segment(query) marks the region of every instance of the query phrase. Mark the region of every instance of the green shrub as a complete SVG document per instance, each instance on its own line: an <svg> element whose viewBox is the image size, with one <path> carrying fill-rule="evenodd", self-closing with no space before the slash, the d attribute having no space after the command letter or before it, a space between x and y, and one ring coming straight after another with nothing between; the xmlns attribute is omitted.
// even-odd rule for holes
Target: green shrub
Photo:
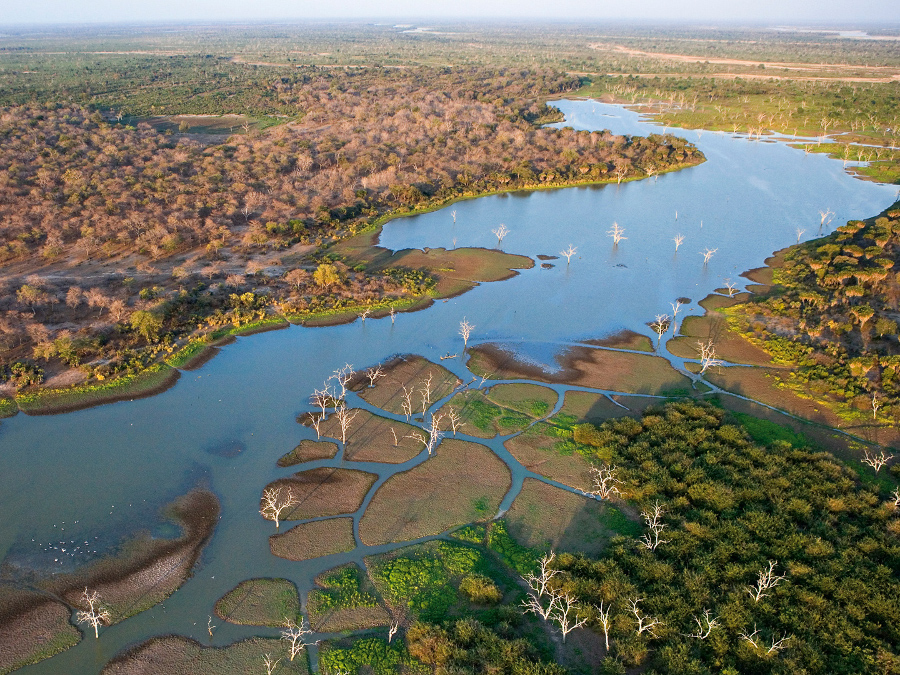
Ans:
<svg viewBox="0 0 900 675"><path fill-rule="evenodd" d="M469 574L461 580L459 589L471 603L482 605L498 604L502 598L502 593L493 580L486 576L479 574Z"/></svg>

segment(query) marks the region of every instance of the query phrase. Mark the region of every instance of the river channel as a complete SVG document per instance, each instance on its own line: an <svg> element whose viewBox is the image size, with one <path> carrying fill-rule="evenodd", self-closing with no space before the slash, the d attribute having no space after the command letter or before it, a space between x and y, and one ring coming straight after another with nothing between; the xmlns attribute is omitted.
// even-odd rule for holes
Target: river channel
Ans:
<svg viewBox="0 0 900 675"><path fill-rule="evenodd" d="M793 149L784 143L750 140L729 134L668 129L696 144L708 158L705 164L655 178L621 184L499 195L464 201L429 214L395 220L385 226L380 243L390 249L465 246L497 247L492 230L502 223L509 228L501 249L526 256L557 255L571 244L578 248L569 265L563 257L525 271L506 281L488 284L419 312L325 328L296 327L239 339L197 371L184 372L176 386L157 396L55 416L31 417L21 414L0 424L0 557L40 569L65 571L92 559L125 536L141 529L170 537L175 531L157 518L161 506L199 483L210 487L221 499L222 518L193 578L165 602L49 660L20 670L21 674L96 674L117 651L151 636L176 633L207 642L206 622L216 600L245 578L275 576L294 580L303 597L318 572L379 549L366 549L301 563L282 560L269 553L268 538L275 528L258 514L260 492L268 482L303 468L336 464L337 459L279 470L275 460L314 433L296 423L297 414L310 409L307 396L345 362L362 369L396 354L416 353L432 360L463 349L457 326L464 317L475 326L471 343L500 342L532 361L554 367L554 355L567 344L607 336L625 329L651 335L647 323L679 297L691 298L686 314L703 312L696 303L729 279L743 287L742 271L758 267L777 249L818 235L821 209L836 212L828 232L848 219L872 216L894 202L897 188L857 180L846 173L839 161ZM645 136L663 130L631 110L590 101L558 101L569 126ZM249 635L275 635L278 631L220 623L213 644L223 645ZM467 381L471 378L461 359L439 362ZM352 465L385 476L406 465ZM616 247L607 232L616 221L627 237ZM520 485L525 470L513 468L513 485ZM510 462L498 439L488 444ZM716 249L706 265L700 251ZM673 237L685 235L677 254Z"/></svg>

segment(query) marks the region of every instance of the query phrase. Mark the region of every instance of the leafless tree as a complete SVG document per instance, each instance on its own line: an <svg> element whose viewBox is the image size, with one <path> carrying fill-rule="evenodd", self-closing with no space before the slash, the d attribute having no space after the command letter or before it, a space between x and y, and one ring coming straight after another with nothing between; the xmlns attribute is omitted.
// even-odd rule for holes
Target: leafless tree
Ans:
<svg viewBox="0 0 900 675"><path fill-rule="evenodd" d="M347 408L346 404L342 402L334 409L341 429L341 440L342 444L346 444L347 434L351 424L360 411L356 409L351 410Z"/></svg>
<svg viewBox="0 0 900 675"><path fill-rule="evenodd" d="M423 415L427 410L431 403L431 399L433 382L433 373L429 373L428 377L423 382L420 392L422 399L422 411Z"/></svg>
<svg viewBox="0 0 900 675"><path fill-rule="evenodd" d="M549 554L545 554L539 561L539 568L537 574L531 573L525 577L526 584L539 596L545 595L549 592L550 586L550 582L560 571L553 569L552 564L555 558L555 552L551 550Z"/></svg>
<svg viewBox="0 0 900 675"><path fill-rule="evenodd" d="M502 239L510 232L506 225L501 223L497 228L492 230L492 232L498 239L498 246L502 245Z"/></svg>
<svg viewBox="0 0 900 675"><path fill-rule="evenodd" d="M585 615L578 619L579 603L568 593L554 593L555 602L551 602L550 620L557 624L557 626L562 636L562 642L565 643L567 635L574 630L584 625L588 620L590 616Z"/></svg>
<svg viewBox="0 0 900 675"><path fill-rule="evenodd" d="M702 616L700 617L695 616L693 617L698 627L696 632L686 636L689 637L704 640L708 637L713 629L720 626L717 617L711 617L711 612L709 609L705 609Z"/></svg>
<svg viewBox="0 0 900 675"><path fill-rule="evenodd" d="M567 265L571 262L571 257L575 255L577 251L577 247L570 244L568 248L564 251L561 251L560 254L561 256L565 256L567 260Z"/></svg>
<svg viewBox="0 0 900 675"><path fill-rule="evenodd" d="M730 279L725 279L724 281L725 287L727 290L729 297L733 297L736 291L737 287L735 283L730 281Z"/></svg>
<svg viewBox="0 0 900 675"><path fill-rule="evenodd" d="M871 402L871 406L873 410L873 419L877 419L877 412L881 406L881 402L877 398L877 393L873 393Z"/></svg>
<svg viewBox="0 0 900 675"><path fill-rule="evenodd" d="M703 251L699 252L704 258L704 265L708 264L709 261L714 254L719 249L710 249L708 247Z"/></svg>
<svg viewBox="0 0 900 675"><path fill-rule="evenodd" d="M820 223L820 231L827 225L828 225L836 214L828 208L823 211L819 210L819 214L821 218Z"/></svg>
<svg viewBox="0 0 900 675"><path fill-rule="evenodd" d="M389 627L388 636L388 643L390 644L393 638L397 632L400 625L399 621L392 620Z"/></svg>
<svg viewBox="0 0 900 675"><path fill-rule="evenodd" d="M893 501L893 505L896 506L900 506L900 489L895 489L892 494Z"/></svg>
<svg viewBox="0 0 900 675"><path fill-rule="evenodd" d="M279 529L281 513L286 509L298 504L299 500L293 495L292 489L288 486L286 495L282 495L283 487L269 488L264 489L262 504L260 512L264 518L275 521L276 529Z"/></svg>
<svg viewBox="0 0 900 675"><path fill-rule="evenodd" d="M649 324L651 328L658 336L658 347L661 345L661 336L667 332L671 324L669 316L664 314L660 315L656 315L655 321Z"/></svg>
<svg viewBox="0 0 900 675"><path fill-rule="evenodd" d="M213 625L211 615L208 615L208 623L207 627L210 638L214 637L213 636L213 632L214 630L217 626Z"/></svg>
<svg viewBox="0 0 900 675"><path fill-rule="evenodd" d="M653 507L642 512L641 515L650 531L640 537L641 545L649 550L654 550L660 545L669 542L660 538L661 533L666 526L661 521L664 510L660 503L656 502Z"/></svg>
<svg viewBox="0 0 900 675"><path fill-rule="evenodd" d="M453 223L456 224L456 214L457 214L456 210L451 211L451 213L453 221Z"/></svg>
<svg viewBox="0 0 900 675"><path fill-rule="evenodd" d="M281 660L279 659L273 660L270 654L266 654L264 657L264 663L267 671L267 675L271 675L276 669Z"/></svg>
<svg viewBox="0 0 900 675"><path fill-rule="evenodd" d="M757 604L760 599L769 595L766 591L776 587L785 577L785 575L776 575L774 571L778 561L769 560L767 567L762 569L758 574L758 579L755 585L748 587L747 591Z"/></svg>
<svg viewBox="0 0 900 675"><path fill-rule="evenodd" d="M753 646L756 651L763 651L767 654L775 653L783 648L784 643L788 641L791 637L787 636L777 639L773 635L771 646L767 648L758 637L760 632L754 623L754 632L749 634L745 631L739 634L741 638Z"/></svg>
<svg viewBox="0 0 900 675"><path fill-rule="evenodd" d="M368 368L366 371L366 375L370 382L370 388L375 387L376 381L380 378L385 376L383 372L382 366L380 364L376 366Z"/></svg>
<svg viewBox="0 0 900 675"><path fill-rule="evenodd" d="M431 418L430 428L426 429L429 435L427 443L428 454L431 455L445 433L440 428L440 424L444 416L440 414L433 414Z"/></svg>
<svg viewBox="0 0 900 675"><path fill-rule="evenodd" d="M304 617L299 627L294 620L286 619L284 623L284 628L281 633L281 639L289 642L290 662L308 646L317 643L314 641L311 642L306 639L313 633Z"/></svg>
<svg viewBox="0 0 900 675"><path fill-rule="evenodd" d="M541 596L536 595L535 593L529 593L526 598L522 603L523 608L526 612L530 612L540 617L545 621L548 621L551 614L555 607L556 601L556 595L551 595L549 604L545 605L541 600Z"/></svg>
<svg viewBox="0 0 900 675"><path fill-rule="evenodd" d="M643 599L634 599L629 601L632 613L634 614L638 623L637 630L638 636L644 632L648 632L651 636L656 637L654 630L655 627L663 623L659 620L650 616L643 616L638 606L639 603L643 601Z"/></svg>
<svg viewBox="0 0 900 675"><path fill-rule="evenodd" d="M677 252L680 246L683 242L685 238L686 237L682 234L678 234L674 237L673 241L675 242L675 250L677 254Z"/></svg>
<svg viewBox="0 0 900 675"><path fill-rule="evenodd" d="M618 166L615 170L615 175L617 182L618 186L627 174L628 170L626 165L623 164Z"/></svg>
<svg viewBox="0 0 900 675"><path fill-rule="evenodd" d="M393 305L391 305L390 310L390 316L392 325L394 324L395 320L396 313L395 309Z"/></svg>
<svg viewBox="0 0 900 675"><path fill-rule="evenodd" d="M590 494L606 500L616 496L622 497L623 495L618 485L623 485L623 481L616 478L617 467L604 464L599 467L591 465L590 470L594 490L589 493Z"/></svg>
<svg viewBox="0 0 900 675"><path fill-rule="evenodd" d="M451 409L447 415L451 428L453 435L455 436L458 430L465 424L461 422L460 414L454 409Z"/></svg>
<svg viewBox="0 0 900 675"><path fill-rule="evenodd" d="M407 389L406 385L401 385L403 389L403 399L401 403L403 413L405 416L407 421L409 421L413 414L412 403L412 396L414 392L413 388Z"/></svg>
<svg viewBox="0 0 900 675"><path fill-rule="evenodd" d="M604 633L606 651L609 652L610 647L609 644L609 631L611 624L610 618L611 604L604 607L604 603L602 600L599 606L594 605L598 615L598 622L602 626Z"/></svg>
<svg viewBox="0 0 900 675"><path fill-rule="evenodd" d="M315 430L317 434L317 439L321 439L321 429L320 431L321 424L324 418L324 415L310 414L309 417L312 426Z"/></svg>
<svg viewBox="0 0 900 675"><path fill-rule="evenodd" d="M799 228L800 227L796 228L797 240L797 244L799 244L802 236L805 232L805 229Z"/></svg>
<svg viewBox="0 0 900 675"><path fill-rule="evenodd" d="M348 363L342 367L334 371L328 380L334 379L340 388L340 394L334 397L342 400L345 398L347 390L347 386L354 374L352 366Z"/></svg>
<svg viewBox="0 0 900 675"><path fill-rule="evenodd" d="M399 439L398 439L396 431L394 427L390 427L390 430L392 434L394 441L393 445L396 447L399 445Z"/></svg>
<svg viewBox="0 0 900 675"><path fill-rule="evenodd" d="M467 343L473 329L474 329L475 325L469 323L465 317L461 323L460 321L459 334L464 338L464 351L467 347Z"/></svg>
<svg viewBox="0 0 900 675"><path fill-rule="evenodd" d="M713 341L711 340L705 342L697 342L700 352L701 374L705 373L710 367L717 367L722 365L725 363L718 359Z"/></svg>
<svg viewBox="0 0 900 675"><path fill-rule="evenodd" d="M315 390L311 397L311 402L322 409L322 419L326 418L327 415L326 410L333 402L334 398L333 394L327 386L320 390Z"/></svg>
<svg viewBox="0 0 900 675"><path fill-rule="evenodd" d="M865 456L861 461L874 469L877 474L883 466L889 462L895 456L892 454L888 454L882 449L878 455L870 455L869 449L865 449Z"/></svg>
<svg viewBox="0 0 900 675"><path fill-rule="evenodd" d="M88 606L88 610L80 610L76 616L77 623L86 623L94 629L95 633L95 638L99 638L99 626L105 624L110 621L111 617L109 610L102 605L100 599L100 594L96 591L89 591L86 586L81 597L82 602Z"/></svg>
<svg viewBox="0 0 900 675"><path fill-rule="evenodd" d="M613 239L614 243L614 246L618 246L618 244L623 240L628 238L624 236L624 228L620 227L618 223L614 222L611 230L607 232Z"/></svg>
<svg viewBox="0 0 900 675"><path fill-rule="evenodd" d="M408 434L403 438L410 438L421 443L428 449L429 441L422 432L415 431Z"/></svg>
<svg viewBox="0 0 900 675"><path fill-rule="evenodd" d="M358 314L361 319L363 323L364 323L366 319L371 313L371 308L365 308L362 313Z"/></svg>

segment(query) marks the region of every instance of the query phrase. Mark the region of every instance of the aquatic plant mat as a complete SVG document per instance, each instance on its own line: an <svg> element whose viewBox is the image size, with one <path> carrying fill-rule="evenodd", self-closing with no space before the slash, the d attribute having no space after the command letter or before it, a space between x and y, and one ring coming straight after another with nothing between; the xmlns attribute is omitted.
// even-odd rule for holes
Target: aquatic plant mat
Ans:
<svg viewBox="0 0 900 675"><path fill-rule="evenodd" d="M325 571L316 577L317 588L309 592L307 606L310 623L313 629L320 632L337 632L347 630L357 630L388 625L392 618L377 596L376 589L368 577L354 562Z"/></svg>

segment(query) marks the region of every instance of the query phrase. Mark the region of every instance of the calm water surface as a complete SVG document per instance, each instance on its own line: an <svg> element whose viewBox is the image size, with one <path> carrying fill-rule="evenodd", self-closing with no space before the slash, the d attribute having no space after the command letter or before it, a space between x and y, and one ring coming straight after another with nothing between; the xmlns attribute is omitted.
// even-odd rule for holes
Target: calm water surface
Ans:
<svg viewBox="0 0 900 675"><path fill-rule="evenodd" d="M496 196L462 202L435 213L392 221L380 239L389 248L498 245L491 231L503 222L510 229L501 249L529 256L556 255L571 244L579 250L570 265L555 259L550 270L536 266L507 281L483 285L462 296L412 314L336 327L312 329L298 327L238 340L197 372L184 372L176 387L159 396L52 417L16 417L0 425L0 556L46 569L68 569L139 529L172 535L157 517L160 506L200 482L211 487L221 498L223 517L194 578L166 602L50 660L24 669L21 673L96 673L120 649L155 634L178 633L206 641L206 620L216 600L244 578L280 575L295 581L303 595L318 572L362 555L366 550L299 564L271 556L266 539L275 529L258 515L259 494L266 483L291 471L276 468L275 460L311 434L294 421L307 408L307 395L345 362L362 369L397 353L415 352L432 359L462 350L457 326L464 316L475 325L475 341L502 341L533 361L549 364L562 344L609 335L625 328L650 335L646 324L682 295L694 301L686 312L700 312L695 303L729 279L742 285L741 272L756 267L779 248L817 235L820 209L836 212L832 226L877 213L894 201L896 188L858 181L845 174L840 162L775 143L755 142L716 133L674 130L698 145L709 160L701 166L635 183ZM568 126L643 135L662 131L624 108L587 101L560 101ZM214 644L226 644L244 636L267 633L265 629L231 626L220 621ZM626 239L615 248L607 232L615 221L625 229ZM468 381L464 366L456 360L441 362ZM243 448L232 458L214 454L223 445ZM686 237L677 255L672 239L678 233ZM700 251L717 249L705 267ZM502 442L490 444L503 456Z"/></svg>

